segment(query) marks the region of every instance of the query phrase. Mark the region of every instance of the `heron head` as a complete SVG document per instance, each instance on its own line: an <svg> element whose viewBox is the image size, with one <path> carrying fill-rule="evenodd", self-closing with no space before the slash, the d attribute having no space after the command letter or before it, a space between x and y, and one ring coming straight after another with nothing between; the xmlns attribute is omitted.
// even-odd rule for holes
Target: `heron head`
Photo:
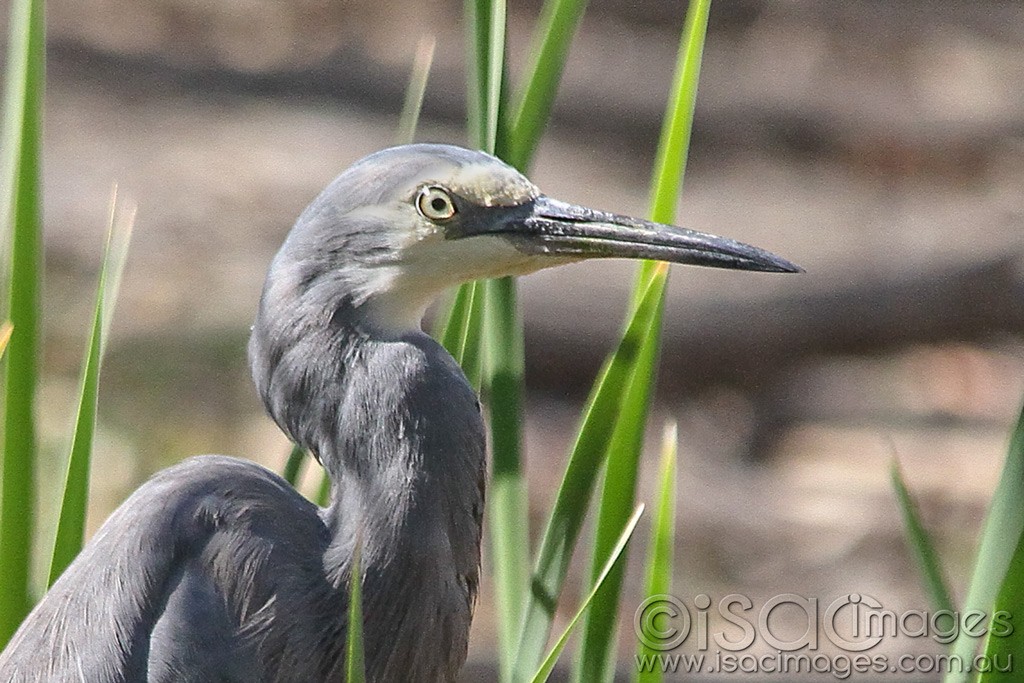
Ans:
<svg viewBox="0 0 1024 683"><path fill-rule="evenodd" d="M380 326L407 329L419 326L424 309L439 292L452 285L479 278L526 274L545 267L591 258L647 258L686 264L749 270L795 272L800 268L763 250L733 240L566 203L545 196L520 172L489 154L446 145L416 144L387 149L362 159L336 178L303 213L275 262L275 270L289 272L291 285L318 283L345 292L354 306L365 308Z"/></svg>

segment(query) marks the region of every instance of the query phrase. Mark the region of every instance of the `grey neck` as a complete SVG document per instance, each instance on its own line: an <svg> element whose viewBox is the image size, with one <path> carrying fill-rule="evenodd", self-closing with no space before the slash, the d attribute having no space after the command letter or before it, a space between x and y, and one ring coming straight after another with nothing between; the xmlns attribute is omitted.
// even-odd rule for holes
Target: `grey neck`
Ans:
<svg viewBox="0 0 1024 683"><path fill-rule="evenodd" d="M257 387L267 409L284 431L318 458L333 481L331 503L322 513L332 538L324 565L340 585L356 539L363 539L364 567L406 567L417 558L474 572L479 556L480 517L482 513L485 440L476 396L452 358L435 341L418 330L396 334L384 333L366 321L362 310L341 297L319 315L302 315L302 299L294 307L300 315L281 315L262 302L250 344L250 359ZM442 549L449 556L435 557Z"/></svg>

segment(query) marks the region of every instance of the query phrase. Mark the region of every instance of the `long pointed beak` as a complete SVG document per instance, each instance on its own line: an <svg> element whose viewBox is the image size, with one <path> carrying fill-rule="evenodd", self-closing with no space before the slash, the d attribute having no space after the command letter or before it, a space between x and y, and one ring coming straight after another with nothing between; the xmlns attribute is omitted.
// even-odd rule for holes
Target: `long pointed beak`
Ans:
<svg viewBox="0 0 1024 683"><path fill-rule="evenodd" d="M618 258L651 259L676 263L734 269L773 272L803 272L802 268L765 250L727 238L626 216L591 209L540 196L532 204L532 212L515 218L500 231L523 252L577 258Z"/></svg>

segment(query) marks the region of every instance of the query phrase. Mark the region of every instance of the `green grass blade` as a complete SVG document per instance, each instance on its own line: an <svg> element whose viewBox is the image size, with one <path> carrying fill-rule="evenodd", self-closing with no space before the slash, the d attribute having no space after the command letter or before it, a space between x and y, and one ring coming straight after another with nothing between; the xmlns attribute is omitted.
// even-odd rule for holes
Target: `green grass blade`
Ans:
<svg viewBox="0 0 1024 683"><path fill-rule="evenodd" d="M321 507L327 507L330 502L330 497L332 485L332 481L325 469L321 475L320 483L317 490L316 497L314 502Z"/></svg>
<svg viewBox="0 0 1024 683"><path fill-rule="evenodd" d="M529 579L529 533L528 500L522 460L522 391L524 359L522 328L516 307L514 281L506 279L484 281L485 303L485 340L489 414L492 438L492 471L488 496L488 522L490 526L496 599L499 615L499 634L500 659L506 680L511 674Z"/></svg>
<svg viewBox="0 0 1024 683"><path fill-rule="evenodd" d="M503 681L510 677L528 577L529 548L527 495L521 460L522 427L521 422L523 361L522 327L518 317L515 283L511 278L475 283L469 317L450 316L451 323L461 325L466 338L461 363L474 386L483 386L491 419L492 445L492 472L488 502L488 520L494 557L494 579L498 609L499 671ZM502 126L503 108L506 6L504 0L479 0L467 3L467 24L470 28L469 62L475 67L470 74L470 139L483 150L503 156L507 139ZM474 336L483 343L474 348ZM502 148L498 150L500 126Z"/></svg>
<svg viewBox="0 0 1024 683"><path fill-rule="evenodd" d="M587 6L586 0L547 0L544 4L534 37L530 63L527 69L522 94L517 103L511 124L511 132L507 152L503 158L515 167L525 170L530 166L537 147L548 121L571 43Z"/></svg>
<svg viewBox="0 0 1024 683"><path fill-rule="evenodd" d="M504 0L466 0L465 10L469 41L467 62L471 67L468 74L468 90L469 96L468 109L470 145L494 154L497 140L502 96L504 61L506 6Z"/></svg>
<svg viewBox="0 0 1024 683"><path fill-rule="evenodd" d="M534 570L516 657L516 680L527 680L541 660L570 561L587 511L597 475L606 457L607 449L629 379L639 359L639 353L652 329L660 303L660 293L655 287L649 287L617 347L606 362L590 394L579 431L542 538Z"/></svg>
<svg viewBox="0 0 1024 683"><path fill-rule="evenodd" d="M282 471L282 477L290 484L295 487L301 474L302 467L306 461L306 453L304 448L294 443L289 453Z"/></svg>
<svg viewBox="0 0 1024 683"><path fill-rule="evenodd" d="M483 0L465 0L464 6L467 46L466 58L467 70L467 136L469 146L480 148L484 146L487 135L486 113L488 108L486 102L489 51L487 45L487 37L491 34L488 27L489 11L489 3Z"/></svg>
<svg viewBox="0 0 1024 683"><path fill-rule="evenodd" d="M1000 587L1006 579L1011 562L1024 529L1024 412L1021 413L1011 438L1006 459L984 523L974 570L962 611L978 610L990 614ZM951 652L965 662L973 657L978 641L963 630L953 644ZM945 683L965 683L971 679L970 674L953 672L944 677Z"/></svg>
<svg viewBox="0 0 1024 683"><path fill-rule="evenodd" d="M489 50L486 104L486 135L484 149L492 153L497 151L500 120L503 107L503 87L505 80L505 65L504 61L506 28L506 0L491 0L488 45Z"/></svg>
<svg viewBox="0 0 1024 683"><path fill-rule="evenodd" d="M660 331L668 268L664 267L657 270L651 284L657 299L656 309L649 332L645 337L629 380L608 448L607 462L596 524L591 577L595 578L602 569L598 561L615 542L617 531L628 517L633 507L643 449L645 428L655 381L660 339ZM625 561L610 573L585 621L583 638L581 643L577 681L609 681L614 673L612 660Z"/></svg>
<svg viewBox="0 0 1024 683"><path fill-rule="evenodd" d="M984 652L985 660L991 667L991 671L981 673L978 678L978 683L1002 683L1020 680L1019 670L1014 668L1014 658L1018 659L1016 666L1020 667L1019 660L1020 654L1024 652L1024 629L1012 623L1012 616L1024 614L1024 534L1018 540L1003 582L990 615Z"/></svg>
<svg viewBox="0 0 1024 683"><path fill-rule="evenodd" d="M485 299L483 282L469 282L459 287L454 298L452 306L439 336L439 341L462 367L471 385L479 391L482 379L483 347L482 333Z"/></svg>
<svg viewBox="0 0 1024 683"><path fill-rule="evenodd" d="M0 224L7 230L9 222L32 207L31 194L39 191L39 158L45 73L44 38L44 4L42 0L14 0L10 5L9 30L4 88L2 135L0 150ZM3 234L5 247L10 245L11 235Z"/></svg>
<svg viewBox="0 0 1024 683"><path fill-rule="evenodd" d="M641 361L632 377L613 435L595 535L595 555L599 556L612 541L614 533L633 505L643 445L643 434L654 384L653 380L660 338L660 312L669 271L653 261L641 264L633 299L635 307L649 283L660 290L657 320L641 351ZM675 207L682 184L688 150L710 1L693 0L690 4L682 34L672 92L664 120L652 182L652 220L672 223L675 217ZM588 613L580 652L577 680L594 681L610 680L614 672L612 659L622 575L620 570L613 572L605 584L594 608ZM600 570L595 564L592 574Z"/></svg>
<svg viewBox="0 0 1024 683"><path fill-rule="evenodd" d="M680 43L670 96L663 122L651 184L651 220L670 224L675 222L677 204L682 188L692 129L701 62L710 8L710 0L690 0ZM634 307L646 283L653 275L654 262L645 262L639 267L638 286L634 291L633 302Z"/></svg>
<svg viewBox="0 0 1024 683"><path fill-rule="evenodd" d="M658 501L651 530L651 540L647 562L647 567L644 596L666 595L671 593L674 558L676 495L676 479L678 439L676 422L670 422L665 428L662 444L662 455L659 474ZM638 671L633 678L640 683L660 683L663 679L663 672L653 667L648 671ZM643 658L661 654L641 642L638 647L638 655Z"/></svg>
<svg viewBox="0 0 1024 683"><path fill-rule="evenodd" d="M921 520L915 503L903 478L898 460L894 458L890 467L890 480L901 511L908 543L911 547L918 563L925 589L929 595L933 609L940 611L954 611L954 607L950 592L944 578L939 559L932 540Z"/></svg>
<svg viewBox="0 0 1024 683"><path fill-rule="evenodd" d="M363 573L361 568L362 536L360 532L357 536L352 562L350 577L350 584L348 626L346 642L346 683L363 683L366 679L364 655L363 623L361 593Z"/></svg>
<svg viewBox="0 0 1024 683"><path fill-rule="evenodd" d="M457 288L446 313L439 317L442 319L434 331L434 336L457 361L461 363L464 352L467 337L470 311L475 293L475 283L470 282L462 285Z"/></svg>
<svg viewBox="0 0 1024 683"><path fill-rule="evenodd" d="M523 601L529 585L529 541L528 496L523 470L521 447L521 416L523 364L522 329L518 313L516 285L512 278L486 283L488 320L487 339L488 369L486 383L488 388L493 440L493 470L488 515L491 527L499 611L499 635L502 677L506 680L523 672L523 663L518 656L526 607ZM521 170L527 169L547 121L568 48L585 3L557 1L546 4L537 39L544 47L532 63L517 114L506 133L497 138L497 155ZM492 103L501 103L502 89L493 90L499 73L491 62ZM544 643L540 642L528 666L539 660ZM496 114L495 127L504 121L502 107ZM544 640L551 625L548 618L543 624ZM496 23L491 34L495 42L499 35ZM492 48L492 59L503 53Z"/></svg>
<svg viewBox="0 0 1024 683"><path fill-rule="evenodd" d="M619 565L619 561L626 546L644 509L642 503L636 509L627 522L608 556L589 593L587 594L577 612L566 628L556 641L551 650L532 679L533 683L542 683L547 680L568 640L575 628L602 588L605 581L615 567Z"/></svg>
<svg viewBox="0 0 1024 683"><path fill-rule="evenodd" d="M471 146L484 147L489 125L487 114L490 108L486 101L489 75L488 65L490 60L489 38L491 34L488 24L490 13L490 3L482 0L465 0L465 11L467 30L467 126ZM443 321L435 335L441 343L463 368L472 385L480 388L481 342L480 337L483 320L483 299L482 286L475 282L468 282L459 287L446 314L440 316Z"/></svg>
<svg viewBox="0 0 1024 683"><path fill-rule="evenodd" d="M499 611L499 635L502 677L508 679L516 660L515 655L529 573L528 505L521 450L521 417L523 362L522 337L515 281L507 278L482 284L486 317L485 344L487 361L483 380L490 410L493 441L493 473L488 504L495 560L495 580ZM582 11L582 4L573 10L572 3L556 2L546 11L540 40L545 48L532 65L517 121L507 130L504 104L504 72L505 3L481 1L467 4L467 24L471 26L470 60L476 68L470 75L470 136L482 147L525 171L546 122L571 38ZM525 154L517 154L517 150L530 150ZM475 367L464 361L463 368Z"/></svg>
<svg viewBox="0 0 1024 683"><path fill-rule="evenodd" d="M483 382L484 344L483 329L486 306L485 286L484 282L473 283L474 291L469 317L465 324L466 336L460 360L461 365L470 383L479 392Z"/></svg>
<svg viewBox="0 0 1024 683"><path fill-rule="evenodd" d="M39 343L39 296L42 274L41 213L41 153L45 58L44 47L44 3L40 0L12 0L3 122L2 152L0 220L5 227L10 225L10 258L7 314L15 330L7 348L4 376L4 413L3 450L0 462L0 568L4 588L0 592L0 645L2 649L30 608L29 579L35 504L34 470L37 445L34 409L37 382Z"/></svg>
<svg viewBox="0 0 1024 683"><path fill-rule="evenodd" d="M100 372L103 354L127 252L127 247L134 219L134 209L120 210L115 194L112 198L107 242L100 271L92 328L83 366L77 414L69 454L62 498L47 584L51 586L82 549L88 503L90 466L96 421Z"/></svg>
<svg viewBox="0 0 1024 683"><path fill-rule="evenodd" d="M702 55L705 42L711 0L691 0L685 19L670 98L663 121L658 154L652 180L652 197L651 214L652 220L670 222L674 220L677 202L681 192L690 143Z"/></svg>
<svg viewBox="0 0 1024 683"><path fill-rule="evenodd" d="M436 42L435 37L423 37L418 44L414 59L409 83L406 90L402 111L399 120L398 133L396 137L396 144L406 144L414 141L423 101L435 50Z"/></svg>
<svg viewBox="0 0 1024 683"><path fill-rule="evenodd" d="M104 345L109 338L109 332L115 311L134 227L137 207L133 201L118 201L118 190L116 185L112 189L111 204L111 219L112 231L110 238L109 250L105 262L103 293L102 337ZM105 346L100 346L101 358L105 351Z"/></svg>
<svg viewBox="0 0 1024 683"><path fill-rule="evenodd" d="M469 144L478 148L493 151L497 133L500 99L491 99L496 87L500 97L502 63L492 64L494 54L503 56L504 44L504 4L490 0L466 0L464 4L465 23L467 27L467 120ZM460 364L473 386L479 388L481 384L482 358L481 332L483 324L484 296L481 283L472 282L459 287L438 339ZM494 13L502 16L500 50L492 46L492 38L499 33L491 26Z"/></svg>

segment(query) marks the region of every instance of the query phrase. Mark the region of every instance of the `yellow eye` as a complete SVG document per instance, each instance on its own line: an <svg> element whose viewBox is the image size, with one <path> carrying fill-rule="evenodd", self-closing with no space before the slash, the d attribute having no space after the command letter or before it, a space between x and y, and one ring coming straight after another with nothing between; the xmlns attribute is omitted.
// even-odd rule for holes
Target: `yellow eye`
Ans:
<svg viewBox="0 0 1024 683"><path fill-rule="evenodd" d="M420 191L417 198L417 207L421 215L433 221L445 221L452 218L456 212L455 204L447 191L437 186L425 186Z"/></svg>

